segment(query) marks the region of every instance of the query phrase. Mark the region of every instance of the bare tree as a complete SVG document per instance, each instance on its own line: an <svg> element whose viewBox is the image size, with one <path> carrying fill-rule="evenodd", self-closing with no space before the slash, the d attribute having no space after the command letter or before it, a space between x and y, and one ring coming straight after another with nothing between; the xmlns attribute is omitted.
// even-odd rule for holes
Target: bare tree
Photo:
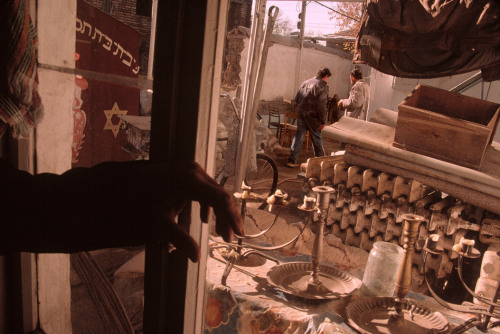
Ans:
<svg viewBox="0 0 500 334"><path fill-rule="evenodd" d="M357 2L338 2L331 5L334 10L329 12L330 20L335 21L339 28L341 34L345 36L356 37L360 27L360 23L363 11L363 3ZM354 42L343 42L340 46L343 50L349 52L353 53L355 48L354 46Z"/></svg>
<svg viewBox="0 0 500 334"><path fill-rule="evenodd" d="M279 35L286 36L290 34L294 29L293 25L288 17L285 17L283 12L279 11L276 20L273 31L273 34L277 34Z"/></svg>
<svg viewBox="0 0 500 334"><path fill-rule="evenodd" d="M329 12L330 20L335 21L339 27L340 31L345 33L346 35L355 37L359 29L363 10L363 3L357 2L338 2L334 3L333 2L331 7L335 10Z"/></svg>

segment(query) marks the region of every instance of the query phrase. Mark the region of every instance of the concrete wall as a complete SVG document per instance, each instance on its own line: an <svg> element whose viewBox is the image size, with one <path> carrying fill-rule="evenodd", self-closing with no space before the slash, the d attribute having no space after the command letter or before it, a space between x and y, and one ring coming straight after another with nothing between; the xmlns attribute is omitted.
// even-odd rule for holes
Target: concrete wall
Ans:
<svg viewBox="0 0 500 334"><path fill-rule="evenodd" d="M353 65L349 55L341 55L333 53L326 48L306 47L302 49L302 55L299 63L299 48L288 43L279 44L275 42L269 49L260 99L261 100L271 101L283 98L290 100L294 98L298 88L303 81L316 75L316 74L321 67L327 67L332 71L332 76L329 80L329 96L336 94L341 98L347 97L350 89L349 74L354 65ZM244 78L246 70L246 64L248 56L248 48L249 40L247 37L244 42L245 46L241 54L240 64L241 68L240 78ZM363 66L363 72L369 75L370 68Z"/></svg>
<svg viewBox="0 0 500 334"><path fill-rule="evenodd" d="M71 148L73 132L73 113L72 106L74 99L75 76L48 70L39 69L40 93L45 110L44 119L38 127L36 133L38 173L46 172L61 173L71 168ZM38 259L38 280L39 316L40 326L46 333L55 334L68 334L72 333L71 324L71 295L69 279L70 266L69 255L61 254L39 254ZM39 63L74 68L75 38L76 0L63 1L55 0L38 1L37 21L39 38Z"/></svg>
<svg viewBox="0 0 500 334"><path fill-rule="evenodd" d="M451 89L464 81L474 75L477 71L460 75L431 79L415 79L397 78L372 69L371 80L371 90L370 103L368 117L378 108L384 108L396 111L398 110L398 104L404 100L415 87L419 83L447 90ZM486 82L475 86L462 93L464 95L477 98L483 98L488 101L500 104L500 81ZM500 131L497 130L494 140L500 142Z"/></svg>

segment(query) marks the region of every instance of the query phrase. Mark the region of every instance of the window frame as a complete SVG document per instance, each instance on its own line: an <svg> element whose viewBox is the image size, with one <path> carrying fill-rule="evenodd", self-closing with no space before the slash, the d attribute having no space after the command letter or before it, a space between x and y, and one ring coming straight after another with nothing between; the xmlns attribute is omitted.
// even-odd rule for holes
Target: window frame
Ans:
<svg viewBox="0 0 500 334"><path fill-rule="evenodd" d="M200 2L175 0L167 2L158 2L154 59L153 102L152 106L151 161L164 161L194 160L210 173L214 169L215 145L219 89L218 84L221 79L223 49L227 16L228 0L208 0ZM178 216L178 223L189 229L191 234L200 244L202 253L201 260L198 264L189 263L183 255L172 253L157 245L146 245L144 333L196 333L201 331L202 326L208 233L208 227L199 220L199 204L193 203Z"/></svg>

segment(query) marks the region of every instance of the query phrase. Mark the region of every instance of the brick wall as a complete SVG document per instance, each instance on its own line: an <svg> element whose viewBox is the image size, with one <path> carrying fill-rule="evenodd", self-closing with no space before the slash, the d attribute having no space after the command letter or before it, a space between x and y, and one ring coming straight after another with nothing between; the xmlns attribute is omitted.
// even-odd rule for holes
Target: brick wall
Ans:
<svg viewBox="0 0 500 334"><path fill-rule="evenodd" d="M136 30L140 35L139 63L140 67L139 75L147 75L149 54L151 23L151 18L146 16L136 15L136 0L122 0L118 1L108 0L84 0L88 3L97 8L106 12L114 18Z"/></svg>
<svg viewBox="0 0 500 334"><path fill-rule="evenodd" d="M230 1L229 10L227 21L227 31L230 31L240 26L246 27L250 28L251 22L251 18L252 0L240 0L236 1Z"/></svg>

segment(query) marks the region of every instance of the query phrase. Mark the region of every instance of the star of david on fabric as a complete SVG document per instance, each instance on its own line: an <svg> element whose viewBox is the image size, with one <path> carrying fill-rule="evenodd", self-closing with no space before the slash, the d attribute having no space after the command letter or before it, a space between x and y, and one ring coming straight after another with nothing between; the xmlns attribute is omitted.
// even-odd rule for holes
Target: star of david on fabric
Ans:
<svg viewBox="0 0 500 334"><path fill-rule="evenodd" d="M120 120L117 125L113 124L112 119L113 115L126 115L128 112L128 110L120 110L117 104L117 102L115 102L111 110L104 110L104 113L106 117L106 123L104 127L104 130L111 130L113 133L115 138L116 138L119 132L121 126L123 122L124 121L120 119Z"/></svg>

